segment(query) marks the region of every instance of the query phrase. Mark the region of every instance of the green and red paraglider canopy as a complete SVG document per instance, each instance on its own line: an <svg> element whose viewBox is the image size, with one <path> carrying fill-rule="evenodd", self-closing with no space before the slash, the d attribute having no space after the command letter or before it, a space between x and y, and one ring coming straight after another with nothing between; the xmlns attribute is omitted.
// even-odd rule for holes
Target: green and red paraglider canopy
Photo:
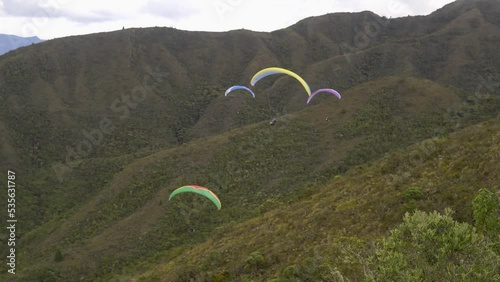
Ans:
<svg viewBox="0 0 500 282"><path fill-rule="evenodd" d="M206 197L214 203L218 209L219 211L221 208L221 203L218 197L211 191L208 188L196 185L187 185L178 188L171 193L169 197L169 201L176 195L181 193L188 192L196 193Z"/></svg>

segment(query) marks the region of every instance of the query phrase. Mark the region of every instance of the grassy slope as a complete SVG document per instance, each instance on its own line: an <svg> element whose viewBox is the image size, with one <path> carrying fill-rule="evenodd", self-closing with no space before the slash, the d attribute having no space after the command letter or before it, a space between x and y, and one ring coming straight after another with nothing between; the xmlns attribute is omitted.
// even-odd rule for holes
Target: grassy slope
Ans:
<svg viewBox="0 0 500 282"><path fill-rule="evenodd" d="M351 167L377 158L390 151L429 137L439 129L445 130L467 120L442 116L442 108L460 107L462 101L453 91L428 81L411 78L390 77L358 86L344 93L344 100L338 101L322 95L309 108L297 113L281 117L273 128L261 123L233 130L224 134L191 142L176 148L109 159L95 159L84 163L71 180L63 185L57 183L50 171L46 172L45 177L31 184L33 189L41 190L51 182L57 192L46 194L45 202L53 215L59 206L62 212L38 228L21 236L24 247L20 257L30 261L30 268L21 270L29 277L43 277L50 270L67 279L83 274L89 280L121 271L123 267L133 265L179 246L186 246L203 240L225 222L239 222L259 214L262 205L270 198L287 204L302 198L318 185ZM185 197L183 201L166 204L168 191L187 183L197 183L212 188L224 202L224 209L208 221L202 214L213 212L213 207L201 200L193 201ZM51 261L56 249L61 249L65 257L63 262L55 264ZM198 231L194 234L187 232L193 225ZM429 92L440 94L441 99L435 99Z"/></svg>
<svg viewBox="0 0 500 282"><path fill-rule="evenodd" d="M494 16L499 10L495 1L479 1L483 4L461 4L460 9L451 6L427 17L415 17L387 20L369 12L332 14L304 20L288 28L270 33L258 33L242 30L225 33L189 32L166 28L133 29L53 40L14 51L0 58L0 126L2 146L0 152L4 161L0 166L35 170L64 160L67 155L67 146L74 147L84 138L81 131L95 129L103 118L109 118L117 129L99 145L94 147L89 157L117 156L145 148L155 149L174 146L197 137L220 133L236 127L264 120L269 117L267 95L274 96L273 115L303 109L300 88L286 78L270 79L258 86L260 94L257 105L242 105L247 116L237 118L240 122L221 122L235 119L236 114L229 111L219 98L221 91L234 84L248 84L248 79L258 70L271 64L290 68L303 75L312 88L329 87L344 91L358 84L389 75L408 75L421 77L473 91L480 85L481 78L497 80L499 71L500 59L495 48L500 41L499 25ZM109 109L115 100L121 101L135 86L143 86L145 77L155 71L167 75L163 81L154 85L157 89L130 111L130 116L122 120L122 113ZM360 31L374 23L379 25L379 31L369 36L368 43L358 44Z"/></svg>
<svg viewBox="0 0 500 282"><path fill-rule="evenodd" d="M247 276L260 281L278 276L288 265L300 264L308 257L337 267L350 279L359 279L361 274L356 266L340 257L342 242L347 237L356 237L363 240L372 241L387 234L388 230L400 223L404 213L416 209L428 211L436 210L443 212L447 206L456 211L454 216L457 220L471 222L472 214L470 206L475 193L481 188L486 187L494 191L500 191L500 165L498 161L500 148L500 121L498 118L465 129L446 137L430 139L405 149L393 152L370 164L351 169L345 174L314 188L314 194L296 203L282 206L275 204L272 211L237 225L228 225L205 242L187 250L166 252L162 261L140 276L135 277L143 281L181 281L180 278L209 279L220 273L229 272L230 281L242 281L245 271L245 260L253 251L261 251L269 264L261 271L247 272ZM421 197L412 197L410 188L417 189L423 193Z"/></svg>

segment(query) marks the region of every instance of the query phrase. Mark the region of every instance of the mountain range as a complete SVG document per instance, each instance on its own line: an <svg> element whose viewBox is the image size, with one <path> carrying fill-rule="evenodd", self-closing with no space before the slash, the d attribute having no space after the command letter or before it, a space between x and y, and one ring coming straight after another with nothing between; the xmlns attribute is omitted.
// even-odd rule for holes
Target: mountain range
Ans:
<svg viewBox="0 0 500 282"><path fill-rule="evenodd" d="M42 40L35 36L31 37L22 37L14 35L2 34L0 34L0 55L2 55L12 50L22 47L42 42Z"/></svg>
<svg viewBox="0 0 500 282"><path fill-rule="evenodd" d="M474 224L471 205L480 188L499 191L500 65L500 3L495 0L462 0L453 2L427 16L387 18L369 12L328 14L303 20L287 28L267 33L238 30L226 32L196 32L163 27L137 28L56 39L10 51L0 57L0 169L17 173L16 216L23 227L16 230L18 268L15 281L265 281L333 281L336 272L353 282L364 279L362 257L403 221L403 215L416 209L431 212L452 208L457 221ZM342 94L341 100L325 94L306 104L307 93L295 79L281 75L266 78L253 87L256 97L240 92L224 96L224 91L232 85L250 86L250 78L260 69L272 66L287 68L302 76L313 89L334 88ZM182 194L169 201L169 192L188 183L209 187L223 202L220 212L204 198ZM4 264L0 279L13 280ZM268 124L274 117L277 121L273 127ZM6 245L8 237L2 236L2 245Z"/></svg>

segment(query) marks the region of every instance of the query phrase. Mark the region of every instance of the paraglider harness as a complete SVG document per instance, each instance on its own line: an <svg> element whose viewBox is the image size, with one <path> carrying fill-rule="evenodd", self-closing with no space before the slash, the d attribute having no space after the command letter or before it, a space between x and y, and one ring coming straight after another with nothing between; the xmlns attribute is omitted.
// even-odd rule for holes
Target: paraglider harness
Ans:
<svg viewBox="0 0 500 282"><path fill-rule="evenodd" d="M274 117L270 122L269 124L272 126L276 123L276 119Z"/></svg>

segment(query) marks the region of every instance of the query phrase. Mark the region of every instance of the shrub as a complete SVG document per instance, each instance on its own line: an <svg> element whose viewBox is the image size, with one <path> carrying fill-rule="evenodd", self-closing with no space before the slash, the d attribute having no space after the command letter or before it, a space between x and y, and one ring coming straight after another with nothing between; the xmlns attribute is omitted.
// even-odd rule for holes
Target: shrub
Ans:
<svg viewBox="0 0 500 282"><path fill-rule="evenodd" d="M292 278L296 277L297 273L296 267L293 265L286 267L282 272L282 276L285 278Z"/></svg>
<svg viewBox="0 0 500 282"><path fill-rule="evenodd" d="M228 280L230 277L230 275L228 271L226 270L224 270L214 275L213 279L212 277L212 282L221 282L228 281Z"/></svg>
<svg viewBox="0 0 500 282"><path fill-rule="evenodd" d="M453 220L450 216L451 212L448 208L443 215L436 212L428 213L416 210L413 214L405 213L404 222L398 227L391 231L391 235L383 241L382 246L372 258L374 268L367 280L372 281L493 281L500 278L498 271L500 260L482 235L477 233L474 227L466 223L460 223Z"/></svg>
<svg viewBox="0 0 500 282"><path fill-rule="evenodd" d="M63 260L63 256L60 250L58 249L57 249L54 256L54 261L57 262L61 262Z"/></svg>
<svg viewBox="0 0 500 282"><path fill-rule="evenodd" d="M407 200L419 200L423 198L424 194L422 190L420 188L416 187L411 187L407 189L406 190L404 193L404 198Z"/></svg>
<svg viewBox="0 0 500 282"><path fill-rule="evenodd" d="M494 250L498 253L500 252L500 197L493 192L487 189L480 189L475 199L473 200L472 205L473 214L476 228L486 236L492 241Z"/></svg>
<svg viewBox="0 0 500 282"><path fill-rule="evenodd" d="M264 268L268 265L265 258L259 251L255 251L250 254L247 258L245 262L245 268L250 271L259 270Z"/></svg>

